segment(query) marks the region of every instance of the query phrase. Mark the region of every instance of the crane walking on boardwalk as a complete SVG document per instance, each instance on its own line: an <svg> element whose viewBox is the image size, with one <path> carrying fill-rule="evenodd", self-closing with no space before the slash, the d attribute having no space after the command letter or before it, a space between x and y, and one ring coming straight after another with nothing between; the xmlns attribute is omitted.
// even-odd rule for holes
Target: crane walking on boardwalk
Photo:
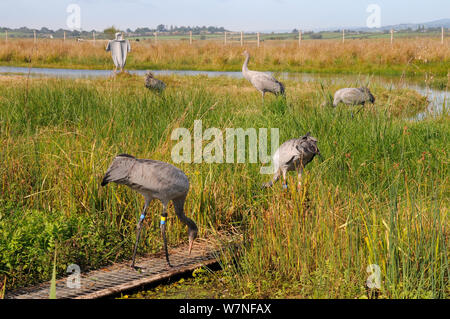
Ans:
<svg viewBox="0 0 450 319"><path fill-rule="evenodd" d="M187 217L184 212L184 205L187 194L189 190L189 181L184 172L172 165L164 162L148 159L138 159L133 156L126 154L120 154L116 156L105 174L101 185L104 186L110 182L114 182L118 184L123 184L140 193L145 197L145 204L139 220L137 234L131 267L135 267L135 258L141 231L147 208L153 199L159 199L163 205L163 211L161 215L161 231L164 243L165 254L167 263L171 268L167 247L166 232L167 204L172 200L176 214L180 221L187 225L189 238L189 255L191 251L193 243L197 235L198 229L194 221Z"/></svg>

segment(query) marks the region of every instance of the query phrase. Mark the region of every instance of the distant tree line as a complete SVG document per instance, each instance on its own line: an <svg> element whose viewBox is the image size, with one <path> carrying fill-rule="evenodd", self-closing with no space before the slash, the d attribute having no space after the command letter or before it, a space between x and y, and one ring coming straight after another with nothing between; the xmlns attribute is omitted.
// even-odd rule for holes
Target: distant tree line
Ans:
<svg viewBox="0 0 450 319"><path fill-rule="evenodd" d="M38 37L55 38L64 38L64 31L67 38L91 38L94 31L97 39L113 39L116 32L125 32L126 36L136 37L153 35L154 32L168 35L185 34L191 32L196 35L201 35L228 32L224 27L206 26L182 26L166 25L160 24L155 28L143 27L133 30L129 28L125 30L121 30L113 26L107 28L102 31L92 30L89 31L85 30L66 30L64 29L52 30L46 27L39 29L34 29L25 27L15 28L0 27L0 33L4 33L8 30L8 36L13 38L16 37L33 37L36 30ZM424 25L417 25L417 27L401 29L400 32L433 32L440 31L441 27L427 27ZM306 38L317 39L323 38L324 31L320 32L306 31L302 33ZM347 30L346 34L361 34L369 32L367 31ZM293 38L298 38L298 29L293 29L291 32ZM389 29L384 29L373 32L390 33ZM280 38L275 35L270 39L284 39L285 37ZM328 32L341 33L343 30L328 31Z"/></svg>
<svg viewBox="0 0 450 319"><path fill-rule="evenodd" d="M410 27L397 30L396 31L407 33L422 32L424 33L429 32L434 32L441 31L441 27L425 27L425 25L418 25L417 28L412 28ZM331 31L316 31L318 32L310 31L305 31L301 33L307 38L316 39L322 39L324 33L337 33L341 34L343 30L335 30ZM367 31L359 30L346 30L347 35L363 34L372 33L382 33L386 34L390 33L390 29L383 29L381 30ZM290 32L293 34L298 34L299 30L295 28ZM443 28L447 30L449 29Z"/></svg>
<svg viewBox="0 0 450 319"><path fill-rule="evenodd" d="M34 29L25 27L15 28L0 27L0 32L3 33L8 30L8 37L34 37L34 30L40 37L57 38L62 38L65 32L68 38L74 37L81 38L92 37L93 32L95 32L97 38L111 38L114 34L114 33L123 31L132 36L141 36L153 34L156 31L161 33L174 34L187 33L191 30L193 34L217 33L221 33L228 31L224 27L206 26L177 26L171 25L169 26L161 24L154 28L144 27L133 30L129 28L125 30L120 30L113 26L109 27L102 31L90 30L80 30L82 31L61 29L56 30L52 30L46 27L42 27L41 29Z"/></svg>
<svg viewBox="0 0 450 319"><path fill-rule="evenodd" d="M147 27L142 28L138 28L135 30L127 29L127 33L133 33L139 35L144 35L150 33L156 32L167 33L186 33L192 31L193 34L208 33L222 33L228 31L224 27L206 26L177 26L171 25L169 26L161 24L154 29L151 29Z"/></svg>
<svg viewBox="0 0 450 319"><path fill-rule="evenodd" d="M97 34L103 33L93 30L89 31L65 30L63 29L53 30L43 27L40 29L32 29L25 27L17 28L13 29L15 28L0 27L0 32L5 33L3 32L7 31L9 37L34 37L34 30L40 37L59 38L64 36L64 32L66 33L66 37L91 37L93 32Z"/></svg>

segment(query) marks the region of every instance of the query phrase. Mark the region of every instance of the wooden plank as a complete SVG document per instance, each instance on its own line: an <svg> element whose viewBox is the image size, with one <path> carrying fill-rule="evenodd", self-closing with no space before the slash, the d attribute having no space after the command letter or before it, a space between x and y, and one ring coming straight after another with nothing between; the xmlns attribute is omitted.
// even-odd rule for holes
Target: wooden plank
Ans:
<svg viewBox="0 0 450 319"><path fill-rule="evenodd" d="M211 265L217 262L213 255L219 251L217 247L210 243L203 242L194 247L191 255L187 254L185 246L180 247L173 249L170 253L173 268L168 267L164 257L161 253L137 259L137 265L143 268L141 272L131 269L129 265L130 261L112 265L105 268L88 272L81 275L81 288L69 288L67 285L67 278L62 278L57 280L57 284L56 297L63 299L69 298L80 299L88 299L104 297L172 277L172 276L192 271L199 267ZM6 298L23 299L48 299L50 283L46 282L33 287L29 287L16 290L6 294Z"/></svg>
<svg viewBox="0 0 450 319"><path fill-rule="evenodd" d="M175 269L162 273L129 282L116 286L97 291L74 298L75 299L94 299L108 296L116 294L141 286L162 280L167 279L175 275L184 273L195 270L195 269L203 266L207 266L218 262L214 259L210 259L198 263L183 267Z"/></svg>

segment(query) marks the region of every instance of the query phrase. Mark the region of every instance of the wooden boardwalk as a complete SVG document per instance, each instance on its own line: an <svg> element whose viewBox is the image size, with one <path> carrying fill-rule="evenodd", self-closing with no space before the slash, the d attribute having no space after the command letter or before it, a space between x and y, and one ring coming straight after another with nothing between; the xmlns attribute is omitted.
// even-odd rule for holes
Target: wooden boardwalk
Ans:
<svg viewBox="0 0 450 319"><path fill-rule="evenodd" d="M173 267L168 267L163 253L136 259L136 265L140 270L130 268L131 261L118 263L102 269L81 274L81 280L80 288L69 288L67 284L67 277L57 280L56 285L56 299L91 299L114 295L127 290L137 288L144 285L152 283L194 270L199 267L211 265L217 262L216 258L220 248L216 243L207 241L197 242L194 245L190 256L187 251L187 245L169 250L170 260ZM37 286L14 290L5 294L6 299L49 299L50 281Z"/></svg>

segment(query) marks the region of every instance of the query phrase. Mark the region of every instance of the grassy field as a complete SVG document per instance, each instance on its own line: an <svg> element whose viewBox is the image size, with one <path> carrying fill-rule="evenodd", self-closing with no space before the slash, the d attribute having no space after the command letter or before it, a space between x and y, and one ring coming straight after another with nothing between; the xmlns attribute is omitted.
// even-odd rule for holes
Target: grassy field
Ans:
<svg viewBox="0 0 450 319"><path fill-rule="evenodd" d="M395 38L441 38L441 30L412 31L395 30ZM352 31L346 30L345 39L358 39L383 38L390 39L390 32L370 32ZM342 39L342 30L338 31L302 32L302 40L316 40L318 36L322 39ZM298 40L298 32L270 33L260 32L260 40ZM158 40L177 40L188 41L190 37L189 32L162 32L158 32ZM197 34L194 30L192 36L193 40L203 41L215 40L224 41L224 32L206 33L202 32ZM15 30L8 32L8 38L34 38L32 30L26 32ZM39 31L36 34L38 39L49 39L51 34L56 39L63 39L63 30L56 33L43 33ZM132 32L124 34L130 39L155 39L154 34L140 35ZM92 32L87 32L84 34L80 34L76 37L67 32L67 39L73 39L80 38L86 40L92 39ZM227 31L227 39L234 41L240 41L240 31ZM114 37L112 34L107 34L96 31L96 39L110 39ZM256 41L256 32L250 33L243 33L244 38L251 41ZM0 39L6 38L6 33L0 30ZM444 32L448 35L448 29Z"/></svg>
<svg viewBox="0 0 450 319"><path fill-rule="evenodd" d="M170 139L172 130L180 126L192 130L194 120L202 119L204 128L280 128L280 142L311 132L318 140L323 159L316 159L306 168L302 188L283 191L280 184L262 192L260 185L271 177L259 174L260 164L177 164L190 178L191 188L186 204L187 215L198 223L201 237L211 236L216 230L241 229L246 243L237 256L232 257L226 251L221 258L225 270L216 279L236 297L357 298L365 295L366 267L371 264L380 265L382 279L381 296L389 298L401 297L448 298L448 272L449 136L448 113L416 122L409 119L426 108L425 98L410 90L389 90L373 83L371 89L377 99L376 104L351 117L352 107L321 107L325 95L337 89L337 85L325 83L323 92L319 83L300 83L287 80L287 103L270 96L262 106L260 96L244 79L166 76L162 78L169 87L162 96L154 95L143 87L143 78L124 74L114 78L91 80L74 80L16 77L0 77L0 243L0 279L5 275L8 289L51 279L53 255L57 251L57 274L64 274L68 264L76 263L85 271L131 257L137 218L143 203L142 197L125 187L111 185L102 189L99 182L115 154L126 152L141 158L149 158L172 162L171 149L176 142ZM162 247L158 225L161 203L153 202L150 208L139 250L140 254L160 251ZM176 218L169 205L168 238L171 246L187 241L186 229ZM297 184L292 174L289 185ZM358 83L340 83L353 86Z"/></svg>
<svg viewBox="0 0 450 319"><path fill-rule="evenodd" d="M342 40L342 32L325 31L318 33L302 33L302 40L308 41L311 40L328 40L332 39L337 40ZM349 40L358 39L390 39L390 32L384 33L372 33L352 32L346 31L345 35L345 39ZM394 38L406 38L415 39L420 38L424 39L429 38L433 38L437 39L441 37L441 32L437 31L424 33L420 32L408 32L396 31ZM298 41L299 36L298 32L292 33L260 33L260 41L284 40L291 41ZM193 41L209 41L213 40L221 42L224 42L225 35L222 33L218 33L214 34L193 34L192 37ZM169 35L158 33L157 37L158 41L176 40L183 41L190 41L190 34L175 34ZM240 43L240 32L227 32L227 42ZM243 33L244 42L255 42L257 39L257 33ZM145 36L130 36L129 39L151 40L155 40L155 35L147 35ZM3 35L0 31L0 37Z"/></svg>
<svg viewBox="0 0 450 319"><path fill-rule="evenodd" d="M431 83L436 82L440 88L448 87L448 74L450 67L450 46L441 44L437 38L418 38L416 39L397 39L391 47L390 41L385 39L349 40L343 44L337 40L304 41L299 49L297 41L266 41L257 49L255 41L245 44L252 56L249 68L264 71L367 74L412 76L419 77L422 81L426 79ZM190 45L185 41L161 41L156 45L150 41L132 42L132 50L127 61L127 69L166 69L236 71L241 70L243 59L242 53L244 48L235 43L226 46L221 43L212 41L200 41ZM113 66L109 52L105 51L105 42L97 41L96 46L89 42L82 42L54 40L39 40L35 46L32 40L12 40L0 46L0 65L93 69L112 69Z"/></svg>

